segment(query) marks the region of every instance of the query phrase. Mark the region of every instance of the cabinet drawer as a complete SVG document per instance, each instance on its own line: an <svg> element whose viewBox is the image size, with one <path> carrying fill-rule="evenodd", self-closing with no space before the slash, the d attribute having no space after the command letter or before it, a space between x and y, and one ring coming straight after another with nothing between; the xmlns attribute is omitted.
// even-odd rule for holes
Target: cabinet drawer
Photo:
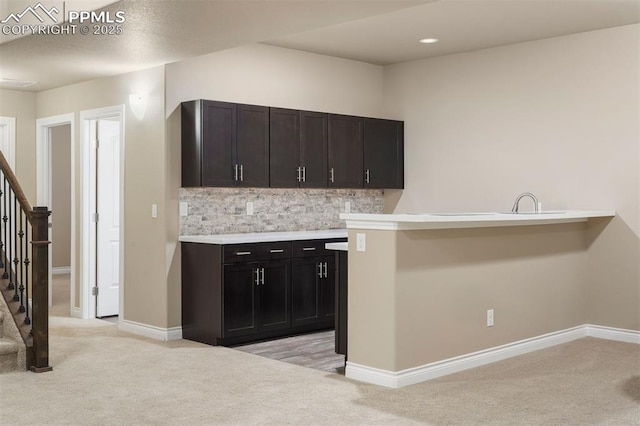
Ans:
<svg viewBox="0 0 640 426"><path fill-rule="evenodd" d="M223 262L227 264L243 262L283 259L287 259L291 257L291 242L275 242L273 243L262 243L240 244L225 245L223 252Z"/></svg>
<svg viewBox="0 0 640 426"><path fill-rule="evenodd" d="M265 243L261 244L262 250L263 260L287 259L291 258L291 242L283 242Z"/></svg>
<svg viewBox="0 0 640 426"><path fill-rule="evenodd" d="M260 244L234 244L232 245L225 245L223 248L223 263L227 264L232 263L255 261L261 259Z"/></svg>
<svg viewBox="0 0 640 426"><path fill-rule="evenodd" d="M339 238L337 239L306 240L292 242L292 257L295 258L305 257L322 256L328 254L333 254L333 251L329 251L325 249L325 244L329 242L342 242L346 241L346 238Z"/></svg>

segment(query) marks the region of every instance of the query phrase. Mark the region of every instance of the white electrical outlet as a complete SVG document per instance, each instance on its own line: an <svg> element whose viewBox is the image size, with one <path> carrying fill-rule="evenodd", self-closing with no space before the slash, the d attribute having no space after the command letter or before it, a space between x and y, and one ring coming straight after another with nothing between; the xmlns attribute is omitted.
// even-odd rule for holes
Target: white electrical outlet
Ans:
<svg viewBox="0 0 640 426"><path fill-rule="evenodd" d="M344 212L346 213L350 213L351 211L351 203L349 201L345 201L344 208Z"/></svg>
<svg viewBox="0 0 640 426"><path fill-rule="evenodd" d="M151 214L152 218L157 218L158 216L158 208L156 204L152 204L151 209Z"/></svg>
<svg viewBox="0 0 640 426"><path fill-rule="evenodd" d="M189 216L188 215L188 203L186 202L180 202L179 205L179 215L183 217Z"/></svg>
<svg viewBox="0 0 640 426"><path fill-rule="evenodd" d="M494 311L493 309L489 309L488 311L487 309L487 327L490 327L494 326Z"/></svg>
<svg viewBox="0 0 640 426"><path fill-rule="evenodd" d="M249 201L246 204L246 209L247 215L253 215L254 213L254 207L253 202Z"/></svg>
<svg viewBox="0 0 640 426"><path fill-rule="evenodd" d="M366 234L364 233L357 233L356 238L356 246L357 244L356 250L361 252L365 252L366 250Z"/></svg>

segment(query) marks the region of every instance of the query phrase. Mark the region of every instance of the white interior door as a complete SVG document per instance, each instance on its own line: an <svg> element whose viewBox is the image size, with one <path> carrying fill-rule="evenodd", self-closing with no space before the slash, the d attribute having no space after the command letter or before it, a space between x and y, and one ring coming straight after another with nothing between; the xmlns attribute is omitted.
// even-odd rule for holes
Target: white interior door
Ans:
<svg viewBox="0 0 640 426"><path fill-rule="evenodd" d="M119 295L120 285L119 281L120 221L120 181L120 139L120 123L116 120L101 119L96 121L96 127L98 138L97 150L96 197L97 226L96 233L96 283L97 287L96 316L101 317L119 315Z"/></svg>

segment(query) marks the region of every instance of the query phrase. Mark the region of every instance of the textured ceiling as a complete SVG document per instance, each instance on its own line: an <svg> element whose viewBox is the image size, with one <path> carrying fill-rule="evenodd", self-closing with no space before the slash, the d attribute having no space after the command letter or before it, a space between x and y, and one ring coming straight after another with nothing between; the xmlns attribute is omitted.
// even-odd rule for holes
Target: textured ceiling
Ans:
<svg viewBox="0 0 640 426"><path fill-rule="evenodd" d="M14 39L0 38L0 77L40 82L26 90L38 91L96 78L124 73L246 44L258 42L380 64L386 64L580 32L640 22L640 0L321 0L123 0L101 9L110 12L124 11L126 18L120 35L32 35ZM0 0L1 19L39 1ZM90 0L57 1L39 0L46 6L65 4L66 9L97 7L109 2L94 3ZM420 45L417 40L423 37L438 37L440 42L433 45Z"/></svg>
<svg viewBox="0 0 640 426"><path fill-rule="evenodd" d="M31 86L27 90L38 91L100 77L119 74L172 62L186 58L347 21L371 16L425 3L427 0L213 0L206 1L184 0L124 0L108 6L102 10L111 12L112 16L119 11L124 11L126 20L122 25L122 35L31 35L0 44L0 78L39 81L37 85ZM63 2L40 0L46 7ZM24 9L20 7L12 10L18 12Z"/></svg>
<svg viewBox="0 0 640 426"><path fill-rule="evenodd" d="M363 61L383 65L430 57L475 50L508 44L548 38L587 31L631 24L640 22L640 0L441 0L436 2L379 16L354 21L269 40L268 44ZM427 45L416 42L425 37L439 38L439 43Z"/></svg>

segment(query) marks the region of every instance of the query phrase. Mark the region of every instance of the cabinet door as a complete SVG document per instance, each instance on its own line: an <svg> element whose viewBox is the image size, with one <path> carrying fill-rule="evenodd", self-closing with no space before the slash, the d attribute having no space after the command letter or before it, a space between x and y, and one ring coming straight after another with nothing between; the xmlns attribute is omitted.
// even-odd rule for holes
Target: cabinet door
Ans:
<svg viewBox="0 0 640 426"><path fill-rule="evenodd" d="M290 289L290 260L282 260L280 261L272 261L259 264L260 283L259 306L260 330L263 331L276 330L290 327L290 303L289 299Z"/></svg>
<svg viewBox="0 0 640 426"><path fill-rule="evenodd" d="M335 301L336 279L336 273L335 256L326 256L322 258L323 279L320 284L320 311L321 313L320 320L332 323L335 318Z"/></svg>
<svg viewBox="0 0 640 426"><path fill-rule="evenodd" d="M327 165L328 121L328 114L305 111L300 111L300 163L303 168L303 180L300 185L302 187L327 187L327 175L328 169Z"/></svg>
<svg viewBox="0 0 640 426"><path fill-rule="evenodd" d="M363 118L350 116L338 115L329 115L328 132L328 166L329 170L328 183L328 187L347 188L363 188Z"/></svg>
<svg viewBox="0 0 640 426"><path fill-rule="evenodd" d="M181 102L181 187L198 187L202 186L201 166L202 156L201 136L202 130L202 101L195 101Z"/></svg>
<svg viewBox="0 0 640 426"><path fill-rule="evenodd" d="M202 101L202 132L201 136L202 150L202 157L201 170L203 186L235 186L233 169L234 161L234 146L236 138L236 104L208 101Z"/></svg>
<svg viewBox="0 0 640 426"><path fill-rule="evenodd" d="M223 298L224 302L223 306L224 338L255 333L258 331L258 318L256 317L257 295L259 288L256 273L256 263L241 263L237 264L224 266Z"/></svg>
<svg viewBox="0 0 640 426"><path fill-rule="evenodd" d="M269 183L269 111L267 107L248 105L237 105L237 112L236 163L239 167L237 185L248 187L268 187Z"/></svg>
<svg viewBox="0 0 640 426"><path fill-rule="evenodd" d="M320 319L320 284L322 272L321 267L321 258L315 257L308 257L306 258L297 258L292 260L292 285L291 289L292 301L292 323L293 327L318 322Z"/></svg>
<svg viewBox="0 0 640 426"><path fill-rule="evenodd" d="M269 132L270 136L269 141L270 187L290 188L299 186L301 174L300 153L300 112L296 110L272 108L270 108L269 115Z"/></svg>
<svg viewBox="0 0 640 426"><path fill-rule="evenodd" d="M365 177L364 188L404 188L403 122L399 121L365 118L364 123L364 161Z"/></svg>

